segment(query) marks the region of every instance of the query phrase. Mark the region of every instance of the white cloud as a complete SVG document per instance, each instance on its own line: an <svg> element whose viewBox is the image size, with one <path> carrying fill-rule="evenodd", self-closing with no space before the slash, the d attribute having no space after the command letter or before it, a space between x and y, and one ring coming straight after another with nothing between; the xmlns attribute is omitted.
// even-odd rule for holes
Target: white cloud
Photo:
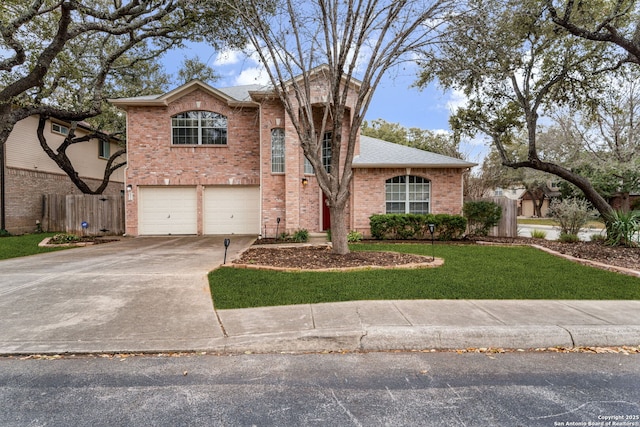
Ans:
<svg viewBox="0 0 640 427"><path fill-rule="evenodd" d="M456 112L460 108L467 106L468 99L462 90L457 89L453 89L453 90L449 92L449 99L447 102L447 107L452 114Z"/></svg>
<svg viewBox="0 0 640 427"><path fill-rule="evenodd" d="M244 56L241 51L235 50L225 50L218 53L213 63L214 66L222 66L238 64Z"/></svg>
<svg viewBox="0 0 640 427"><path fill-rule="evenodd" d="M243 69L237 76L235 80L235 85L240 85L257 84L268 85L270 82L268 74L264 68L259 66L257 67L251 67Z"/></svg>

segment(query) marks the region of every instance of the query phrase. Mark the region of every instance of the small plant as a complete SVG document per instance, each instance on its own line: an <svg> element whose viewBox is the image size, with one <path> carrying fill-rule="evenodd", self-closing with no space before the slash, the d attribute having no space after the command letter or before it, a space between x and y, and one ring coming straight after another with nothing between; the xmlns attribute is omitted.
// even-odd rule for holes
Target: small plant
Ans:
<svg viewBox="0 0 640 427"><path fill-rule="evenodd" d="M331 236L331 229L327 229L326 231L327 237L327 241L330 242L332 241Z"/></svg>
<svg viewBox="0 0 640 427"><path fill-rule="evenodd" d="M561 234L570 234L577 235L580 229L586 225L588 221L594 218L595 214L586 201L582 199L573 198L560 201L556 199L552 201L549 208L548 215L560 225L561 230Z"/></svg>
<svg viewBox="0 0 640 427"><path fill-rule="evenodd" d="M308 230L304 229L299 229L301 230L297 230L292 236L292 239L296 242L300 243L305 242L307 242L309 238L309 234Z"/></svg>
<svg viewBox="0 0 640 427"><path fill-rule="evenodd" d="M80 237L76 235L67 233L58 233L60 234L56 234L50 239L49 243L54 244L63 244L74 243L80 241Z"/></svg>
<svg viewBox="0 0 640 427"><path fill-rule="evenodd" d="M559 241L565 243L576 243L580 241L580 240L577 234L567 233L561 233L559 237Z"/></svg>
<svg viewBox="0 0 640 427"><path fill-rule="evenodd" d="M351 243L358 242L360 242L361 241L363 237L362 233L359 232L355 230L351 231L350 231L347 236L347 241Z"/></svg>
<svg viewBox="0 0 640 427"><path fill-rule="evenodd" d="M590 237L590 241L595 242L603 242L607 239L606 238L604 235L595 233L597 234L592 234Z"/></svg>
<svg viewBox="0 0 640 427"><path fill-rule="evenodd" d="M496 203L488 201L472 201L464 203L463 212L468 221L470 235L487 236L491 228L499 224L502 214L502 208Z"/></svg>
<svg viewBox="0 0 640 427"><path fill-rule="evenodd" d="M285 241L290 239L291 237L291 235L290 234L286 232L282 232L276 239L277 240L283 240Z"/></svg>
<svg viewBox="0 0 640 427"><path fill-rule="evenodd" d="M546 231L540 230L535 229L531 231L531 237L537 239L545 239L547 235Z"/></svg>
<svg viewBox="0 0 640 427"><path fill-rule="evenodd" d="M640 232L640 211L622 212L624 211L614 211L614 213L610 216L606 222L607 232L607 244L614 246L636 246L640 241L640 236L635 235Z"/></svg>
<svg viewBox="0 0 640 427"><path fill-rule="evenodd" d="M11 233L4 229L0 229L0 237L7 237L11 236Z"/></svg>

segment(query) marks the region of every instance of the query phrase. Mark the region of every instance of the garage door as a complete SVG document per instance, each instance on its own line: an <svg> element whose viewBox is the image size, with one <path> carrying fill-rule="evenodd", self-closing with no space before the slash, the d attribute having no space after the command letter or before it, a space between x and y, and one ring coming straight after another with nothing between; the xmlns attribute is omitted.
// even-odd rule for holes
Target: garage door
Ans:
<svg viewBox="0 0 640 427"><path fill-rule="evenodd" d="M259 234L259 213L260 209L259 202L259 187L246 187L231 186L227 187L209 187L205 188L204 199L204 234Z"/></svg>
<svg viewBox="0 0 640 427"><path fill-rule="evenodd" d="M139 192L139 234L146 235L193 234L197 234L197 200L195 187L140 187Z"/></svg>

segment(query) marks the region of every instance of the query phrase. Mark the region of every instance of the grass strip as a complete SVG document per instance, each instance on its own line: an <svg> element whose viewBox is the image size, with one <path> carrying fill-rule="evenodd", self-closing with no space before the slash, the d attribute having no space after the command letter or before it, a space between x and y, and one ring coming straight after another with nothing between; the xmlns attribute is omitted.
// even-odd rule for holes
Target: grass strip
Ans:
<svg viewBox="0 0 640 427"><path fill-rule="evenodd" d="M39 247L38 244L47 237L52 237L55 233L40 233L36 234L29 234L17 236L0 237L0 260L5 259L20 257L36 254L50 252L69 248L67 247Z"/></svg>
<svg viewBox="0 0 640 427"><path fill-rule="evenodd" d="M461 245L435 245L435 255L445 259L444 266L433 269L403 270L373 270L353 272L305 272L295 273L226 268L221 268L210 273L209 278L211 290L216 308L223 309L360 300L423 299L538 299L617 300L640 299L640 279L577 264L529 247L512 247ZM352 246L352 250L378 250L404 252L432 256L432 247L427 244L359 244Z"/></svg>

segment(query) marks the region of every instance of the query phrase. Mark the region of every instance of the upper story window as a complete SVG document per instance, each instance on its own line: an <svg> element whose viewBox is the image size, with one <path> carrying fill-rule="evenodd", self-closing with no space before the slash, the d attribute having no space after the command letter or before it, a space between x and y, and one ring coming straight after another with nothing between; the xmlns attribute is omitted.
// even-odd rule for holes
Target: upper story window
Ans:
<svg viewBox="0 0 640 427"><path fill-rule="evenodd" d="M172 117L172 144L177 145L227 145L227 118L220 114L208 111L190 111L178 114Z"/></svg>
<svg viewBox="0 0 640 427"><path fill-rule="evenodd" d="M280 128L276 128L271 130L271 165L272 173L285 173L285 133L284 129Z"/></svg>
<svg viewBox="0 0 640 427"><path fill-rule="evenodd" d="M406 175L408 176L399 176L386 180L386 214L402 213L426 214L430 212L430 181L422 177Z"/></svg>
<svg viewBox="0 0 640 427"><path fill-rule="evenodd" d="M62 125L58 123L52 122L51 125L51 129L53 133L57 133L59 134L66 135L65 136L69 134L69 128L66 126Z"/></svg>
<svg viewBox="0 0 640 427"><path fill-rule="evenodd" d="M322 143L322 162L325 169L327 173L331 173L331 162L332 150L331 145L332 133L333 132L329 131L324 133Z"/></svg>
<svg viewBox="0 0 640 427"><path fill-rule="evenodd" d="M105 140L100 139L99 141L98 139L98 154L100 158L107 159L110 157L110 142Z"/></svg>

